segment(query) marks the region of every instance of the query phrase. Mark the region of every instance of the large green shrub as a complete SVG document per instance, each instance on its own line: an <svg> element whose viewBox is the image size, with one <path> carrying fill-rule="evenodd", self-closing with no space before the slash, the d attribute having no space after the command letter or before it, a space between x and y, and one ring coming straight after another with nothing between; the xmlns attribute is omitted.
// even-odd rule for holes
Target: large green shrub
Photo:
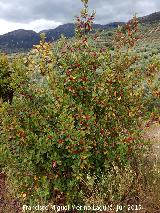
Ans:
<svg viewBox="0 0 160 213"><path fill-rule="evenodd" d="M29 55L14 62L14 67L13 84L17 94L11 106L6 103L1 106L1 113L2 119L1 123L2 129L1 139L2 143L2 160L4 168L8 176L8 181L12 190L13 195L27 202L47 201L51 199L55 199L56 203L85 203L85 196L89 196L89 188L88 181L90 176L94 176L93 187L101 183L103 179L111 176L116 179L117 172L123 172L127 167L132 173L134 178L131 186L135 183L139 174L138 165L139 156L144 152L145 144L140 135L140 127L142 120L146 115L146 106L147 100L143 99L144 93L143 80L140 75L140 71L135 68L130 71L130 67L139 59L131 50L135 43L138 36L133 34L137 32L137 20L133 19L126 27L126 29L119 29L115 41L115 49L113 55L106 49L98 49L93 45L94 41L79 24L77 32L77 37L70 41L62 37L54 47L42 40ZM126 195L119 190L119 185L115 185L111 196L109 189L105 188L106 199L111 200L121 200ZM87 4L85 2L85 9L77 20L82 22L84 26L90 26L93 18L88 18ZM36 80L35 77L40 77L42 83Z"/></svg>

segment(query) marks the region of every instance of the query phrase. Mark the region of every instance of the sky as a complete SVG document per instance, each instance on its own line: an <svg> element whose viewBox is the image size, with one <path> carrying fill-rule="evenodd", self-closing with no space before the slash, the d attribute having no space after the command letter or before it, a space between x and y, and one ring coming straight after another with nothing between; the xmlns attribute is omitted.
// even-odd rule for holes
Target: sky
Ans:
<svg viewBox="0 0 160 213"><path fill-rule="evenodd" d="M0 35L1 35L14 30L21 29L33 30L37 32L46 29L52 29L60 25L65 23L74 22L74 17L78 15L83 5L80 0L0 0ZM140 17L155 12L160 11L160 0L89 0L89 11L96 10L96 14L95 23L103 24L107 24L111 22L120 21L127 21L132 18L135 13Z"/></svg>

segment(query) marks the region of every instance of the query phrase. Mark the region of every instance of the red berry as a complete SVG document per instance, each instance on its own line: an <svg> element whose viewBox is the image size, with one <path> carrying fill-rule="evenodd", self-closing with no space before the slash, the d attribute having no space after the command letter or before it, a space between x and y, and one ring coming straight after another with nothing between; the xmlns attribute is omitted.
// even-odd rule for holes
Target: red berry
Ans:
<svg viewBox="0 0 160 213"><path fill-rule="evenodd" d="M53 139L53 136L49 135L48 138L49 139Z"/></svg>
<svg viewBox="0 0 160 213"><path fill-rule="evenodd" d="M63 139L59 139L58 142L60 144L61 144L65 141Z"/></svg>

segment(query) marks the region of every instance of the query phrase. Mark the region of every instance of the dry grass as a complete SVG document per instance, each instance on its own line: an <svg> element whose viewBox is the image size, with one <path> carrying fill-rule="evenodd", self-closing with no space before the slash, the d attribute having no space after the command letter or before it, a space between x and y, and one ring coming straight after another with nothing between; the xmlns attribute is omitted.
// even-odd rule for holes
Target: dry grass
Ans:
<svg viewBox="0 0 160 213"><path fill-rule="evenodd" d="M146 164L144 168L146 171L145 170L147 184L146 191L143 198L143 202L147 209L146 213L160 213L160 121L157 121L153 123L148 127L145 127L144 130L144 137L145 139L150 141L151 143L151 148L149 151L147 156L146 157Z"/></svg>
<svg viewBox="0 0 160 213"><path fill-rule="evenodd" d="M140 172L137 180L134 185L131 185L133 175L131 171L123 171L123 175L119 173L120 177L117 177L104 179L104 186L99 186L103 188L107 185L109 187L108 190L113 188L115 184L119 183L118 187L119 189L118 194L124 194L124 191L130 189L130 185L132 186L131 193L128 192L126 197L121 204L128 207L128 204L139 205L139 204L143 206L143 210L137 211L140 213L160 213L160 126L159 121L155 122L150 122L148 127L144 125L143 130L143 138L150 142L151 146L147 153L145 154L144 159L141 159L141 165L139 165ZM107 200L104 192L100 193L98 189L93 188L93 192L91 197L86 198L86 204L90 205L93 204L100 206L107 204ZM122 213L126 213L131 211L123 210L125 211L119 211ZM116 207L116 202L112 204ZM113 200L108 197L108 200ZM116 183L112 181L118 181ZM131 212L137 212L136 210ZM111 212L113 211L108 211Z"/></svg>

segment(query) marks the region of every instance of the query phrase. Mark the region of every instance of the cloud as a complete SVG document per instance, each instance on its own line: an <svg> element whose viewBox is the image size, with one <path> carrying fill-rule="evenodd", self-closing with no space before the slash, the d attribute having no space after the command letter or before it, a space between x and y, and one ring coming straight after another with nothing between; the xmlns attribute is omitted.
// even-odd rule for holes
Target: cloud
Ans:
<svg viewBox="0 0 160 213"><path fill-rule="evenodd" d="M36 20L31 22L26 23L12 22L1 19L0 20L0 26L2 26L4 27L1 27L0 32L1 35L14 30L18 29L33 30L37 32L41 32L39 31L46 29L51 29L56 27L62 24L61 22L57 22L43 19Z"/></svg>
<svg viewBox="0 0 160 213"><path fill-rule="evenodd" d="M0 34L8 31L20 28L28 29L29 28L37 31L43 27L44 29L56 27L58 23L64 23L73 22L74 16L78 15L80 10L82 7L82 2L79 0L6 0L0 0L0 6L1 10L0 15L0 25L1 23ZM126 21L132 17L136 12L140 16L146 15L153 12L160 10L160 0L121 0L89 0L89 7L91 12L94 8L96 11L96 23L106 24L110 22L117 21Z"/></svg>

